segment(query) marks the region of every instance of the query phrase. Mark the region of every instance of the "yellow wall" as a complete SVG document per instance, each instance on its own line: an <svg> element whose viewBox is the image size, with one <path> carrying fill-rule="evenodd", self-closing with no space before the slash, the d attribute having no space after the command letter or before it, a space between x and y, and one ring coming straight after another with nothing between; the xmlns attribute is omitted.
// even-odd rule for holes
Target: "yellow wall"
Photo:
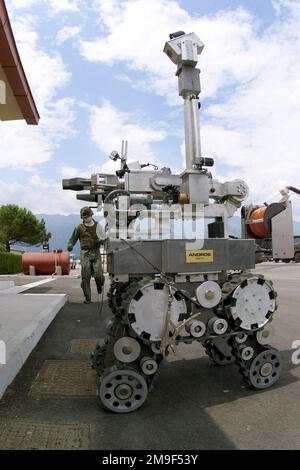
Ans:
<svg viewBox="0 0 300 470"><path fill-rule="evenodd" d="M0 120L6 121L7 120L16 120L23 119L23 115L15 98L11 89L4 71L0 64ZM5 104L2 104L4 98Z"/></svg>

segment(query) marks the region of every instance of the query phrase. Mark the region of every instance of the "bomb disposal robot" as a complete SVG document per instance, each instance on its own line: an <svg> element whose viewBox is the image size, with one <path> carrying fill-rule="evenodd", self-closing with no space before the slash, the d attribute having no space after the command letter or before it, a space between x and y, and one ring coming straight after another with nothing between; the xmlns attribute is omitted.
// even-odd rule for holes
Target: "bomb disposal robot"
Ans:
<svg viewBox="0 0 300 470"><path fill-rule="evenodd" d="M255 266L254 240L228 238L227 221L236 211L248 195L248 185L240 179L223 183L216 180L207 168L213 166L213 159L201 156L199 118L200 71L196 66L204 45L194 33L178 32L170 35L170 39L165 45L164 51L177 68L180 95L184 101L186 168L181 175L171 174L170 169L143 171L146 165L127 163L127 150L123 148L121 156L115 151L110 157L114 160L121 159L121 168L115 175L95 174L89 179L76 178L62 182L64 189L89 192L77 196L78 199L97 203L99 210L103 207L110 233L107 244L107 263L111 284L108 297L113 316L107 327L107 337L100 341L93 355L93 365L98 375L98 391L100 399L106 409L119 413L131 412L143 406L163 358L181 342L191 344L194 340L202 345L210 358L218 365L236 363L244 380L255 389L265 389L273 385L280 378L282 363L279 352L270 345L270 323L277 308L276 295L271 282L249 271ZM137 240L124 235L124 230L141 217L141 207L159 211L175 205L180 212L180 219L196 221L200 212L184 211L188 207L202 207L203 217L214 221L208 225L208 236L201 243L189 243L184 237L178 238ZM113 230L112 220L117 221Z"/></svg>

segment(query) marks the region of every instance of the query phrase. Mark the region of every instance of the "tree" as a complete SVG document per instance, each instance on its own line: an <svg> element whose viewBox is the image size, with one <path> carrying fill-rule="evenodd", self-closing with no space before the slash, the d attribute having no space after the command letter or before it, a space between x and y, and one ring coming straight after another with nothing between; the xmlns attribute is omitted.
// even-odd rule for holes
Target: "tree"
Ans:
<svg viewBox="0 0 300 470"><path fill-rule="evenodd" d="M44 219L38 220L32 212L14 205L4 205L0 207L0 244L2 243L6 246L6 251L10 252L10 247L15 244L28 245L34 245L38 246L47 241L51 238L51 233L47 232Z"/></svg>

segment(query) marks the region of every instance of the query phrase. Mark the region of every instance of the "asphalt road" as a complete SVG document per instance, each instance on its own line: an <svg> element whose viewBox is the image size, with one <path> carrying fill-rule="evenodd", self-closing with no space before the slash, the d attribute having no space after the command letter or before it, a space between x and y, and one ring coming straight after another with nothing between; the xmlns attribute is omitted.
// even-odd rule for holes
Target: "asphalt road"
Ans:
<svg viewBox="0 0 300 470"><path fill-rule="evenodd" d="M163 362L154 389L141 409L129 415L118 415L104 411L95 395L85 397L32 395L32 387L46 361L88 361L88 354L71 354L67 351L73 339L94 339L102 336L104 320L110 315L106 300L100 317L97 302L87 306L82 304L80 280L75 278L61 278L50 284L37 289L33 292L64 293L69 294L69 302L62 310L49 328L0 403L0 424L14 423L19 433L26 423L47 423L67 428L69 424L88 427L90 433L85 448L110 450L120 449L300 449L300 365L292 364L292 342L300 339L300 265L264 263L257 270L273 281L278 292L279 306L274 323L276 333L273 344L283 353L284 369L280 381L272 388L265 391L253 391L244 385L235 365L223 367L214 366L203 352L200 344L183 345ZM47 444L36 444L35 448L47 448ZM14 448L15 437L13 433L10 448Z"/></svg>

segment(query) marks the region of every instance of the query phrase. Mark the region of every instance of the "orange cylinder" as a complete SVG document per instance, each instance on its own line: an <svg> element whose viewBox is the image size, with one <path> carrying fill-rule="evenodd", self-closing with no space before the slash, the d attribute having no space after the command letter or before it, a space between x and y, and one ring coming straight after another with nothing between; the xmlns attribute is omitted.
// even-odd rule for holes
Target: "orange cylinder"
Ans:
<svg viewBox="0 0 300 470"><path fill-rule="evenodd" d="M256 237L261 238L271 238L271 233L270 233L265 225L264 220L265 215L267 208L266 206L263 206L256 209L250 214L250 221L253 222L260 220L262 221L255 223L250 223L248 226L250 230Z"/></svg>
<svg viewBox="0 0 300 470"><path fill-rule="evenodd" d="M23 269L23 273L27 275L29 274L29 267L34 265L37 275L50 275L56 272L56 266L60 266L62 269L62 274L67 276L70 272L70 257L69 253L24 253L22 259Z"/></svg>

